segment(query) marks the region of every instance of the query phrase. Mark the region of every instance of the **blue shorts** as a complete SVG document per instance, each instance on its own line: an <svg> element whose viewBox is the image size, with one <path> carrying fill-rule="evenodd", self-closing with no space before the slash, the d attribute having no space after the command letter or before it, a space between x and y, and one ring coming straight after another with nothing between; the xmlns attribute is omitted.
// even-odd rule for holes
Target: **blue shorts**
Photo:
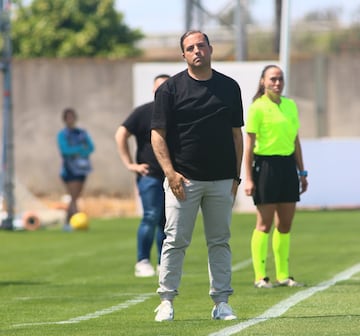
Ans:
<svg viewBox="0 0 360 336"><path fill-rule="evenodd" d="M65 169L64 169L61 175L61 178L65 183L75 181L84 182L86 179L86 175L76 175L72 174L69 170Z"/></svg>

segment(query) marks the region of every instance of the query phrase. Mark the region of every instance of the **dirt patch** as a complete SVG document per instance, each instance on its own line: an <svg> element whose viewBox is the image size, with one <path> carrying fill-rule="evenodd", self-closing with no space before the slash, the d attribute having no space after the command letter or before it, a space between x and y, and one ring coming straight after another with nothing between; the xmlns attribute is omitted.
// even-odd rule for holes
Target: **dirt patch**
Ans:
<svg viewBox="0 0 360 336"><path fill-rule="evenodd" d="M78 204L79 210L84 212L90 217L105 217L109 218L114 217L127 217L138 216L139 212L138 205L135 200L131 199L122 199L104 196L97 197L84 197L80 198ZM67 203L63 200L57 200L46 198L42 198L43 203L47 205L49 208L56 209L67 209Z"/></svg>

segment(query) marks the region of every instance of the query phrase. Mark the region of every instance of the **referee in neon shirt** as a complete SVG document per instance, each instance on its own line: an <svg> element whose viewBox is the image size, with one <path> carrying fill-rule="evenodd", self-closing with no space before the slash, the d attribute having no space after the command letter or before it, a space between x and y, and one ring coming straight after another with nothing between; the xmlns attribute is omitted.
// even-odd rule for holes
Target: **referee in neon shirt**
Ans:
<svg viewBox="0 0 360 336"><path fill-rule="evenodd" d="M247 118L244 156L246 173L245 188L246 195L252 196L257 209L257 218L251 241L251 248L256 288L270 288L277 286L297 287L303 285L290 276L289 271L290 231L296 208L296 203L300 198L300 194L306 191L308 186L307 177L307 172L304 168L302 153L298 132L299 122L297 107L294 101L283 96L284 78L282 70L277 65L268 65L262 71L257 92L249 109ZM276 282L272 284L266 271L266 262L268 251L268 240L275 217L275 227L272 234L272 246L274 255L276 272Z"/></svg>

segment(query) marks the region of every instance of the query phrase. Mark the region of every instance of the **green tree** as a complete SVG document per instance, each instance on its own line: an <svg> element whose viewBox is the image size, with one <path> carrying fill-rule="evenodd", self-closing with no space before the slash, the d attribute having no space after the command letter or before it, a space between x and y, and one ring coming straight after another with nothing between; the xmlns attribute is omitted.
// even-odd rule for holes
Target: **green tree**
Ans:
<svg viewBox="0 0 360 336"><path fill-rule="evenodd" d="M15 10L12 22L12 33L13 55L19 58L50 57L91 57L98 56L114 58L121 58L137 56L141 53L134 44L144 36L138 29L132 30L123 23L123 14L116 12L113 0L33 0L29 6L23 6L22 1L18 0L15 2Z"/></svg>

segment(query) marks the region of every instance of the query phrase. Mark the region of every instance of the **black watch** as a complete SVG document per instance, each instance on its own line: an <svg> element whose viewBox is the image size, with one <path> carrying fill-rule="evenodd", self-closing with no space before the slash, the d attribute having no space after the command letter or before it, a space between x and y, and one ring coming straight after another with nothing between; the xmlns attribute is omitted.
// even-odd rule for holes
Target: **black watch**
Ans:
<svg viewBox="0 0 360 336"><path fill-rule="evenodd" d="M240 177L234 177L234 179L238 184L239 186L241 182L242 181Z"/></svg>

